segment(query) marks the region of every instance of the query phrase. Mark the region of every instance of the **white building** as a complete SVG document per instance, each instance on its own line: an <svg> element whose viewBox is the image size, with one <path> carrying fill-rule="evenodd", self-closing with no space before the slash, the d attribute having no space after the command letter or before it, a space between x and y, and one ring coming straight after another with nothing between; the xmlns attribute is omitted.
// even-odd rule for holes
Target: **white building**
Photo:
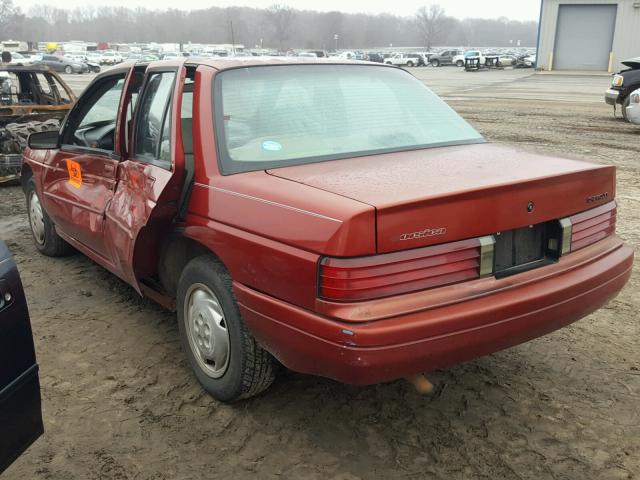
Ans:
<svg viewBox="0 0 640 480"><path fill-rule="evenodd" d="M540 29L538 41L537 67L546 70L570 70L613 72L622 69L620 62L632 57L640 57L640 0L541 0Z"/></svg>

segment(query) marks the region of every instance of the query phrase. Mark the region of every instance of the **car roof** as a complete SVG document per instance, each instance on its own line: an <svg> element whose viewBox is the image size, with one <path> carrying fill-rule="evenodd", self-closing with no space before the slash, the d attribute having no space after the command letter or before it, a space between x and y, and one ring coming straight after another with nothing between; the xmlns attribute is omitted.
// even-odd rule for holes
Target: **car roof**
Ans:
<svg viewBox="0 0 640 480"><path fill-rule="evenodd" d="M10 64L4 64L0 66L0 71L15 72L34 72L38 73L47 72L51 72L50 66L42 65L31 65L27 66Z"/></svg>
<svg viewBox="0 0 640 480"><path fill-rule="evenodd" d="M260 57L220 57L214 58L191 56L165 60L146 61L142 60L128 60L117 65L107 68L95 77L92 83L101 78L115 74L126 74L133 66L144 66L150 69L178 68L184 65L206 65L220 71L239 68L258 66L301 65L315 64L324 65L361 65L388 68L399 68L395 66L366 61L358 61L333 57L329 58L307 57L272 57L268 56Z"/></svg>
<svg viewBox="0 0 640 480"><path fill-rule="evenodd" d="M310 64L339 65L371 65L382 66L382 65L372 62L343 59L334 57L330 58L308 57L285 57L267 56L259 57L255 56L239 57L219 57L213 58L205 57L191 56L178 59L153 61L148 64L150 68L165 66L180 66L185 63L189 65L206 65L214 68L218 70L223 70L246 67L259 66L298 65Z"/></svg>

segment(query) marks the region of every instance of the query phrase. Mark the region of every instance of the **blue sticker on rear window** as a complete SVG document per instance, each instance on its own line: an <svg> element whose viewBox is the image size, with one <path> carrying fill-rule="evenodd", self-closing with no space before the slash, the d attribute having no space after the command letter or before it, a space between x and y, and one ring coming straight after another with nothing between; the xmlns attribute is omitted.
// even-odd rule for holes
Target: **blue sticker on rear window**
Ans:
<svg viewBox="0 0 640 480"><path fill-rule="evenodd" d="M262 146L263 150L276 152L282 150L282 145L279 143L275 141L263 141Z"/></svg>

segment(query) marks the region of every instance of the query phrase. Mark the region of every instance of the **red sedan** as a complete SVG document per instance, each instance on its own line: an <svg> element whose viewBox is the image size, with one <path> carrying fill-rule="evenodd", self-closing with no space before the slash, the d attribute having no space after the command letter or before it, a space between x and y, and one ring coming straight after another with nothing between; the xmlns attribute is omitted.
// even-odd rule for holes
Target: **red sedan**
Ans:
<svg viewBox="0 0 640 480"><path fill-rule="evenodd" d="M230 401L255 395L271 385L278 362L294 370L359 385L384 382L451 365L512 346L560 328L598 309L619 292L630 276L634 252L616 236L615 168L539 155L489 143L430 90L404 70L390 66L333 60L260 58L189 60L120 65L98 76L74 106L60 132L33 134L24 156L23 180L35 244L45 255L61 255L75 247L146 295L177 312L184 349L199 381L217 399Z"/></svg>

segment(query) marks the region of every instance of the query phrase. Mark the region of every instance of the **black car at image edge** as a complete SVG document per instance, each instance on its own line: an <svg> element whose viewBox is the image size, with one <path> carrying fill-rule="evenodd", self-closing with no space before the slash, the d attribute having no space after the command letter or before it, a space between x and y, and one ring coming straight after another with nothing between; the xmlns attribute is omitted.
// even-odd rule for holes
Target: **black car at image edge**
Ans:
<svg viewBox="0 0 640 480"><path fill-rule="evenodd" d="M610 105L614 106L621 105L623 117L626 119L626 108L629 104L630 94L640 87L640 57L620 62L624 65L629 68L621 71L617 74L613 76L611 87L605 93L605 102Z"/></svg>
<svg viewBox="0 0 640 480"><path fill-rule="evenodd" d="M5 243L0 240L0 474L10 466L43 432L39 378L31 327L26 300L17 267Z"/></svg>

